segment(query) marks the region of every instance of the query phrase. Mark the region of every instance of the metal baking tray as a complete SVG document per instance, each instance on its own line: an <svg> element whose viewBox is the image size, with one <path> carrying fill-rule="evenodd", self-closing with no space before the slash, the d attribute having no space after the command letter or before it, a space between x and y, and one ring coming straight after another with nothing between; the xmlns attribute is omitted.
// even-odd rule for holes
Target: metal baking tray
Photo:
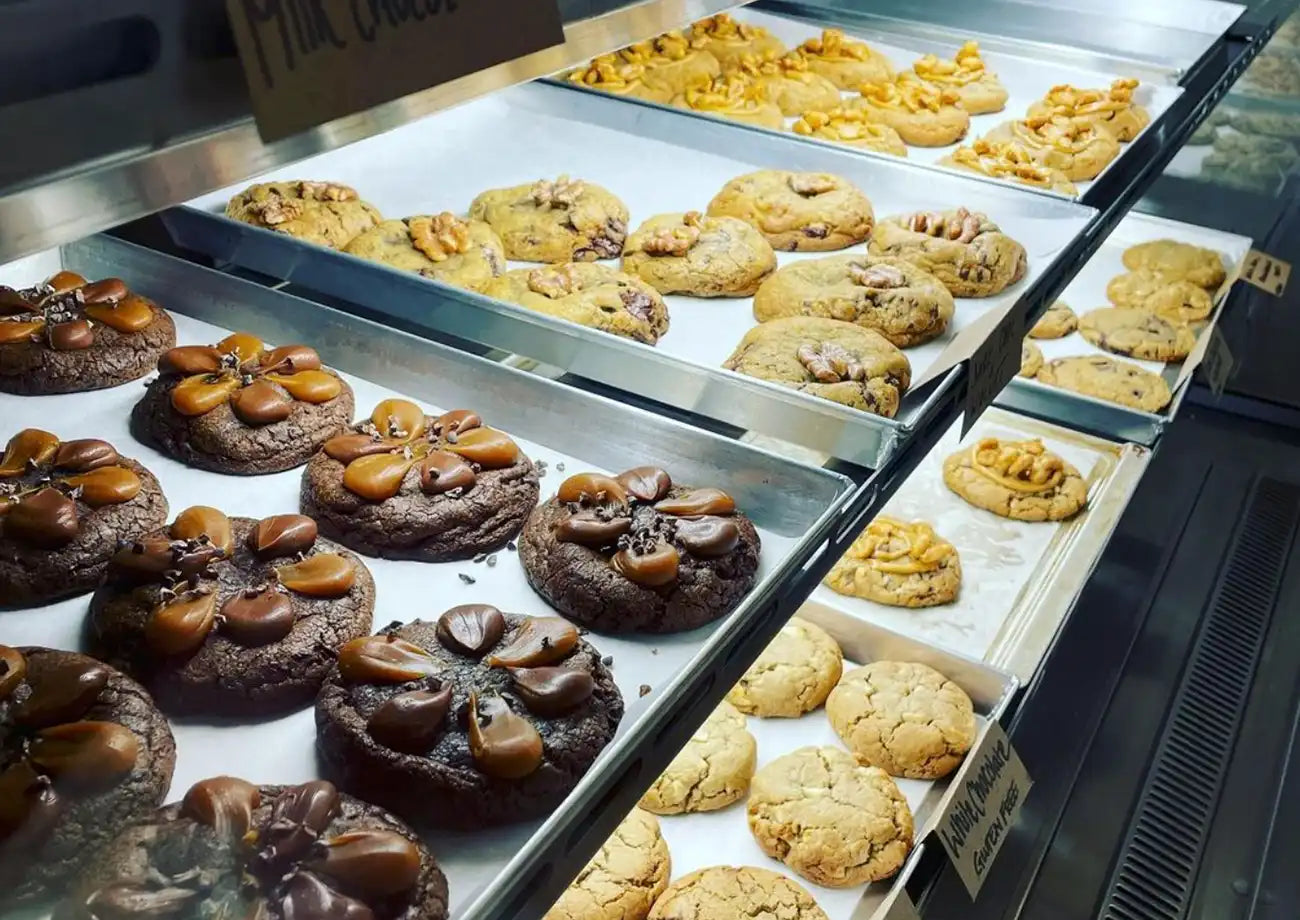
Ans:
<svg viewBox="0 0 1300 920"><path fill-rule="evenodd" d="M1051 45L986 36L930 25L919 26L802 4L800 3L767 4L763 10L743 8L732 13L738 20L768 29L791 48L828 27L837 27L868 42L891 60L896 70L910 69L914 60L929 52L948 58L969 38L978 37L989 71L998 74L1010 95L1003 112L972 116L968 135L961 143L968 143L1006 121L1024 117L1031 103L1042 97L1054 84L1069 83L1081 87L1105 87L1118 77L1135 77L1142 80L1135 98L1149 110L1152 121L1142 132L1146 134L1182 93L1168 71L1135 61L1113 59L1099 53L1081 54ZM1036 194L1080 199L1097 180L1075 181L1076 195L1036 189L938 165L937 161L952 152L959 144L942 147L908 147L906 162ZM751 133L784 134L804 142L833 148L866 158L899 160L892 155L790 133L794 118L785 118L785 132L740 123L685 109L672 109L694 118L725 121ZM1101 172L1101 177L1129 156L1132 143L1121 146L1120 154ZM609 95L559 79L557 83L576 93ZM614 97L630 105L658 108L670 107L627 97ZM777 8L786 16L767 11ZM846 100L856 94L845 92Z"/></svg>
<svg viewBox="0 0 1300 920"><path fill-rule="evenodd" d="M952 790L960 787L967 773L968 760L942 781L895 780L913 812L916 845L897 875L887 881L838 889L819 886L803 878L782 863L767 856L756 843L748 827L744 800L714 812L661 816L659 822L670 852L673 879L709 866L724 864L762 867L785 875L809 891L830 920L887 920L890 907L922 860L923 841L946 813ZM991 721L1001 720L1019 687L1016 678L965 656L943 651L861 619L827 608L805 608L799 615L826 629L842 647L845 670L877 660L910 661L929 665L956 683L970 696L977 716L977 746ZM747 728L757 741L759 768L782 755L807 745L843 747L822 707L796 719L747 717Z"/></svg>
<svg viewBox="0 0 1300 920"><path fill-rule="evenodd" d="M949 649L1005 671L1028 683L1103 551L1150 459L1150 452L1140 445L1115 443L998 409L989 409L964 439L955 424L914 470L880 512L904 520L925 520L958 549L962 570L960 594L953 604L919 609L892 607L838 593L821 583L798 614L813 618L835 611L864 619L931 645ZM941 474L944 459L983 436L1020 440L1038 438L1079 470L1089 487L1086 511L1061 524L1011 521L971 505L947 488Z"/></svg>
<svg viewBox="0 0 1300 920"><path fill-rule="evenodd" d="M543 493L551 494L567 471L622 469L645 463L661 465L685 482L713 483L731 492L759 527L764 541L759 582L733 613L707 628L676 635L633 638L589 637L608 656L628 707L618 735L575 791L548 820L474 834L437 834L430 841L450 879L453 914L463 920L515 916L522 896L536 896L558 872L581 865L596 845L587 829L621 818L620 798L639 794L638 780L662 768L654 751L694 728L727 686L718 680L752 661L746 642L765 643L806 593L816 573L813 563L838 522L852 483L838 474L789 462L775 455L252 283L103 236L65 246L57 262L89 277L118 276L174 313L181 343L207 343L236 328L273 342L306 341L350 380L360 414L388 395L403 394L444 410L468 405L517 438L529 456L550 462ZM46 397L0 396L5 436L24 426L51 428L63 436L103 436L158 474L173 514L191 504L217 502L230 513L258 516L297 509L302 469L266 476L233 478L190 469L131 440L127 425L130 410L143 391L138 382L96 392ZM174 722L179 754L171 798L176 799L196 778L228 772L264 782L301 782L317 775L311 707L280 719L216 723L187 720ZM365 559L377 582L376 624L434 616L453 604L481 601L519 612L544 613L547 605L529 589L515 554L502 549L494 565L470 562L437 564ZM0 614L0 642L77 648L88 598ZM28 262L0 271L0 282L30 283L57 265Z"/></svg>
<svg viewBox="0 0 1300 920"><path fill-rule="evenodd" d="M1031 339L1042 350L1045 360L1075 355L1104 355L1136 364L1163 376L1174 395L1168 407L1158 413L1146 412L1016 376L995 400L996 405L1118 440L1153 445L1179 411L1195 368L1200 364L1211 328L1218 321L1232 283L1227 283L1216 294L1216 313L1197 330L1198 348L1183 362L1168 364L1115 355L1089 343L1078 332L1053 340ZM1097 307L1110 306L1104 289L1111 278L1127 271L1122 262L1123 250L1136 243L1166 238L1179 240L1219 251L1224 257L1229 279L1235 278L1235 272L1252 246L1248 237L1130 211L1073 279L1060 297L1080 315Z"/></svg>
<svg viewBox="0 0 1300 920"><path fill-rule="evenodd" d="M989 213L1030 252L1028 277L995 298L959 300L955 319L943 337L907 352L918 381L956 334L985 311L1017 299L1032 287L1096 214L1083 205L967 178L918 170L902 161L869 158L771 133L739 135L731 124L687 117L675 110L628 105L615 98L538 83L521 86L278 172L278 176L319 177L348 183L388 215L451 211L462 214L478 191L565 173L598 182L627 201L634 226L655 213L703 208L732 177L763 167L828 171L847 176L866 191L879 215L962 205ZM382 315L523 355L565 371L722 422L781 438L875 469L951 394L956 375L948 368L939 386L905 399L897 419L888 420L720 368L753 321L751 298L667 297L673 325L657 347L649 347L225 218L224 202L240 188L229 186L162 215L179 245L369 308ZM780 264L819 254L780 253Z"/></svg>

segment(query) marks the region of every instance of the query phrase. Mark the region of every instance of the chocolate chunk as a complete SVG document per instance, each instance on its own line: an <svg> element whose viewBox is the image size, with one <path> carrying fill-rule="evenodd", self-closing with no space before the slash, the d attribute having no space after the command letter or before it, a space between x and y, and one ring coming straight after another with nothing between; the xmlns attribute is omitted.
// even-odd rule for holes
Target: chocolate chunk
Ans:
<svg viewBox="0 0 1300 920"><path fill-rule="evenodd" d="M215 829L219 836L228 840L241 840L251 827L253 811L260 805L261 797L258 788L245 780L228 776L217 776L197 782L187 791L182 802L181 813Z"/></svg>
<svg viewBox="0 0 1300 920"><path fill-rule="evenodd" d="M643 502L655 502L667 496L672 486L671 478L667 472L659 468L651 466L644 466L630 469L618 475L617 480L633 498Z"/></svg>
<svg viewBox="0 0 1300 920"><path fill-rule="evenodd" d="M75 351L89 348L94 342L94 331L88 319L77 319L69 321L47 324L48 340L51 348L56 351Z"/></svg>
<svg viewBox="0 0 1300 920"><path fill-rule="evenodd" d="M87 660L66 664L58 669L46 670L31 684L33 693L13 710L14 721L26 729L39 729L83 718L96 703L109 680L109 669L98 663Z"/></svg>
<svg viewBox="0 0 1300 920"><path fill-rule="evenodd" d="M304 861L304 865L327 876L345 892L367 900L376 900L400 894L412 888L419 877L421 862L419 847L407 838L394 832L378 830L359 830L342 834L319 842L316 848L318 853Z"/></svg>
<svg viewBox="0 0 1300 920"><path fill-rule="evenodd" d="M668 543L662 542L656 544L647 552L641 553L628 549L619 550L612 558L610 564L614 569L634 583L649 587L659 587L676 581L679 567L680 556L676 549Z"/></svg>
<svg viewBox="0 0 1300 920"><path fill-rule="evenodd" d="M501 779L518 779L533 773L541 764L543 752L542 739L530 722L513 712L501 697L491 696L479 699L475 693L471 693L469 711L469 746L476 765L484 774Z"/></svg>
<svg viewBox="0 0 1300 920"><path fill-rule="evenodd" d="M581 510L559 521L555 528L556 539L562 542L572 543L596 548L613 545L619 537L629 532L632 526L631 518L624 516L603 517L594 510Z"/></svg>
<svg viewBox="0 0 1300 920"><path fill-rule="evenodd" d="M335 436L324 443L323 450L328 456L346 465L362 457L389 452L394 449L394 443L381 440L366 434L350 433Z"/></svg>
<svg viewBox="0 0 1300 920"><path fill-rule="evenodd" d="M375 920L375 914L366 904L336 891L322 882L318 877L306 872L298 872L290 878L279 907L284 920Z"/></svg>
<svg viewBox="0 0 1300 920"><path fill-rule="evenodd" d="M27 672L26 661L20 652L15 648L8 646L0 645L0 703L8 698L25 678Z"/></svg>
<svg viewBox="0 0 1300 920"><path fill-rule="evenodd" d="M304 855L337 813L340 803L338 790L329 781L317 780L286 789L273 805L269 819L261 831L259 841L262 848L257 861L264 866L279 869Z"/></svg>
<svg viewBox="0 0 1300 920"><path fill-rule="evenodd" d="M591 697L596 684L590 672L557 667L537 667L533 668L513 668L509 670L516 692L530 711L545 718L552 718L570 711Z"/></svg>
<svg viewBox="0 0 1300 920"><path fill-rule="evenodd" d="M307 552L315 544L318 534L317 522L303 514L282 514L261 519L249 533L247 543L250 550L263 559L292 556Z"/></svg>
<svg viewBox="0 0 1300 920"><path fill-rule="evenodd" d="M693 490L681 496L660 501L655 506L655 510L665 514L680 516L715 515L728 515L735 512L735 503L731 496L719 489L713 488L703 488Z"/></svg>
<svg viewBox="0 0 1300 920"><path fill-rule="evenodd" d="M114 303L125 299L129 292L127 286L120 278L107 278L81 286L80 293L82 302L87 304Z"/></svg>
<svg viewBox="0 0 1300 920"><path fill-rule="evenodd" d="M420 487L423 492L433 495L442 494L455 489L468 490L476 484L477 478L473 468L467 460L451 452L437 450L429 453L420 464Z"/></svg>
<svg viewBox="0 0 1300 920"><path fill-rule="evenodd" d="M697 518L688 518L677 521L676 538L687 551L701 558L714 558L723 556L733 551L740 541L740 529L733 520L717 517L708 516Z"/></svg>
<svg viewBox="0 0 1300 920"><path fill-rule="evenodd" d="M217 373L222 367L221 353L215 348L208 346L181 346L172 348L162 354L158 361L158 370L161 374L187 376Z"/></svg>
<svg viewBox="0 0 1300 920"><path fill-rule="evenodd" d="M442 614L437 625L437 637L443 646L462 655L479 658L499 642L505 630L505 620L500 610L492 606L483 604L467 604L453 607Z"/></svg>
<svg viewBox="0 0 1300 920"><path fill-rule="evenodd" d="M270 381L263 379L258 379L231 394L229 400L231 408L238 419L249 426L262 426L284 421L293 413L294 399Z"/></svg>
<svg viewBox="0 0 1300 920"><path fill-rule="evenodd" d="M323 366L318 353L311 347L299 344L292 344L275 348L263 354L260 360L263 373L271 373L294 374L305 371L318 370Z"/></svg>
<svg viewBox="0 0 1300 920"><path fill-rule="evenodd" d="M654 302L646 293L633 289L620 291L620 299L628 313L641 322L649 322L653 315Z"/></svg>
<svg viewBox="0 0 1300 920"><path fill-rule="evenodd" d="M76 538L80 529L75 502L57 489L46 487L26 496L14 505L0 518L5 536L18 542L42 549L56 549L66 545Z"/></svg>
<svg viewBox="0 0 1300 920"><path fill-rule="evenodd" d="M487 662L490 667L533 667L552 664L566 657L578 643L579 637L576 627L567 620L557 617L528 617L514 635L507 646L488 658Z"/></svg>
<svg viewBox="0 0 1300 920"><path fill-rule="evenodd" d="M418 690L400 694L389 699L378 708L367 721L367 732L378 742L394 750L414 754L422 754L430 749L443 729L445 718L451 703L451 688L447 686L437 691Z"/></svg>
<svg viewBox="0 0 1300 920"><path fill-rule="evenodd" d="M54 465L56 469L71 472L85 472L102 467L114 465L120 461L120 456L109 442L97 439L79 439L61 443L54 457Z"/></svg>
<svg viewBox="0 0 1300 920"><path fill-rule="evenodd" d="M113 882L95 891L85 901L86 911L96 920L169 920L186 916L193 902L201 895L197 890L171 886L159 888L151 888L131 882Z"/></svg>
<svg viewBox="0 0 1300 920"><path fill-rule="evenodd" d="M286 596L268 587L260 590L251 589L228 599L221 609L221 633L240 645L247 647L259 647L280 641L290 634L295 622L295 617L292 604Z"/></svg>
<svg viewBox="0 0 1300 920"><path fill-rule="evenodd" d="M52 777L60 784L90 793L103 791L115 785L134 768L139 751L139 740L131 730L115 722L81 721L51 726L38 732L28 747L28 759L35 766Z"/></svg>

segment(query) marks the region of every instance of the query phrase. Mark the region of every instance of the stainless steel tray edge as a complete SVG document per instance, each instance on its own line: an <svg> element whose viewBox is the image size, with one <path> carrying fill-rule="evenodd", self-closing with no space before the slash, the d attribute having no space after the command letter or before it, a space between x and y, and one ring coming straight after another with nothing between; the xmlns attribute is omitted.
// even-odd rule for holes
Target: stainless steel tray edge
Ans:
<svg viewBox="0 0 1300 920"><path fill-rule="evenodd" d="M1035 380L1016 377L996 397L994 405L1046 421L1060 422L1074 428L1120 441L1131 442L1151 447L1158 441L1171 419L1156 414L1128 408L1118 404L1083 394L1068 394L1060 388L1047 385ZM1177 411L1187 387L1180 387L1170 404L1171 413Z"/></svg>

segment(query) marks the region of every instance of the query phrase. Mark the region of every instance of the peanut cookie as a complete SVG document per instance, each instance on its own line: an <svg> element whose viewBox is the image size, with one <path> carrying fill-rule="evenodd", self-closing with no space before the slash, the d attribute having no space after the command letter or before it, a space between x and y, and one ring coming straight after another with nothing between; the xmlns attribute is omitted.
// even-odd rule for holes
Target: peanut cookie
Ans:
<svg viewBox="0 0 1300 920"><path fill-rule="evenodd" d="M1090 180L1100 174L1119 154L1119 143L1110 132L1095 123L1053 115L1042 115L1006 122L989 131L985 138L994 142L1013 142L1025 148L1035 160L1050 168L1057 169L1069 180Z"/></svg>
<svg viewBox="0 0 1300 920"><path fill-rule="evenodd" d="M693 23L689 30L692 40L717 59L724 68L731 66L747 55L756 56L780 55L786 52L784 44L763 27L737 21L727 13L721 13Z"/></svg>
<svg viewBox="0 0 1300 920"><path fill-rule="evenodd" d="M653 287L640 279L600 264L570 262L537 268L512 270L488 284L484 292L489 296L514 303L537 312L652 345L656 344L669 328L669 313L662 297Z"/></svg>
<svg viewBox="0 0 1300 920"><path fill-rule="evenodd" d="M255 184L232 198L226 206L226 216L238 221L300 238L306 241L340 250L359 234L376 226L383 218L377 209L360 198L355 190L342 184L320 181L284 181Z"/></svg>
<svg viewBox="0 0 1300 920"><path fill-rule="evenodd" d="M1148 310L1115 308L1111 307L1089 311L1080 318L1079 333L1089 342L1111 352L1141 359L1170 362L1183 360L1195 346L1195 336L1187 326L1171 322Z"/></svg>
<svg viewBox="0 0 1300 920"><path fill-rule="evenodd" d="M931 780L947 776L959 765L975 740L976 726L971 698L956 684L931 667L915 662L877 661L846 673L827 701L827 712L833 727L861 764L879 767L893 776Z"/></svg>
<svg viewBox="0 0 1300 920"><path fill-rule="evenodd" d="M756 920L827 920L827 916L806 890L784 875L761 868L716 866L690 873L673 883L656 902L648 920L736 920L741 917Z"/></svg>
<svg viewBox="0 0 1300 920"><path fill-rule="evenodd" d="M464 221L447 211L435 216L417 216L396 220L388 220L352 239L343 249L347 253L459 287L481 292L488 282L502 274L506 261L502 243L490 226L479 220Z"/></svg>
<svg viewBox="0 0 1300 920"><path fill-rule="evenodd" d="M703 297L751 296L776 268L775 252L758 230L744 221L730 217L707 217L696 211L681 213L656 215L648 219L628 238L622 262L623 272L640 278L663 294L680 293Z"/></svg>
<svg viewBox="0 0 1300 920"><path fill-rule="evenodd" d="M1034 377L1043 364L1044 356L1038 347L1027 339L1022 342L1022 355L1021 366L1017 376L1028 378Z"/></svg>
<svg viewBox="0 0 1300 920"><path fill-rule="evenodd" d="M1167 406L1172 398L1169 386L1161 376L1132 363L1096 355L1060 358L1046 362L1036 376L1040 382L1109 401L1147 412L1157 412Z"/></svg>
<svg viewBox="0 0 1300 920"><path fill-rule="evenodd" d="M849 106L864 108L871 116L895 129L906 144L924 147L940 147L955 143L965 136L970 126L970 114L961 106L959 96L951 89L922 81L909 71L889 80L862 83L858 88L860 96L849 101Z"/></svg>
<svg viewBox="0 0 1300 920"><path fill-rule="evenodd" d="M913 64L913 70L922 79L929 83L949 88L957 94L963 108L972 115L999 112L1005 107L1009 94L996 75L987 70L976 41L967 41L957 51L953 60L941 59L933 54L927 54Z"/></svg>
<svg viewBox="0 0 1300 920"><path fill-rule="evenodd" d="M850 180L832 174L763 170L738 177L727 183L708 205L707 215L740 218L756 227L777 251L826 251L843 249L869 239L875 216L870 201Z"/></svg>
<svg viewBox="0 0 1300 920"><path fill-rule="evenodd" d="M593 58L587 66L572 71L564 77L570 84L628 98L635 98L666 105L674 92L660 82L652 86L645 81L646 65L629 61L617 53L610 53Z"/></svg>
<svg viewBox="0 0 1300 920"><path fill-rule="evenodd" d="M796 49L807 58L809 69L826 77L842 90L856 90L861 83L888 80L894 77L894 70L887 58L862 41L848 37L840 29L825 29L820 37L808 39Z"/></svg>
<svg viewBox="0 0 1300 920"><path fill-rule="evenodd" d="M1078 319L1073 310L1063 301L1054 302L1029 331L1028 335L1032 338L1041 339L1054 339L1061 338L1075 331L1078 326Z"/></svg>
<svg viewBox="0 0 1300 920"><path fill-rule="evenodd" d="M655 815L634 807L541 920L645 920L655 902L667 887L671 871L670 854Z"/></svg>
<svg viewBox="0 0 1300 920"><path fill-rule="evenodd" d="M779 131L784 125L784 117L779 107L769 100L765 86L739 71L729 70L710 80L689 85L671 101L673 106Z"/></svg>
<svg viewBox="0 0 1300 920"><path fill-rule="evenodd" d="M936 534L930 524L919 521L907 523L882 515L875 518L854 541L850 548L832 567L825 580L826 585L840 594L858 597L891 606L917 608L949 604L957 598L961 579L960 559L955 546Z"/></svg>
<svg viewBox="0 0 1300 920"><path fill-rule="evenodd" d="M1127 249L1123 252L1123 264L1132 271L1145 270L1154 271L1178 279L1185 280L1207 289L1217 288L1225 279L1226 273L1222 258L1217 251L1169 239L1164 239L1138 244Z"/></svg>
<svg viewBox="0 0 1300 920"><path fill-rule="evenodd" d="M746 54L731 63L730 67L749 77L763 88L769 100L778 106L783 115L793 117L814 109L836 108L841 102L840 90L830 80L810 69L807 58L796 51L781 56Z"/></svg>
<svg viewBox="0 0 1300 920"><path fill-rule="evenodd" d="M647 41L639 42L621 50L618 55L624 60L644 67L644 81L655 93L664 92L669 99L683 92L686 87L701 81L708 81L722 72L720 62L703 47L704 40L697 36L690 36L680 31L670 31Z"/></svg>
<svg viewBox="0 0 1300 920"><path fill-rule="evenodd" d="M876 331L898 348L919 345L943 334L955 311L954 301L941 280L910 260L859 254L800 260L782 268L760 287L754 299L754 317L764 323L782 317L823 317L852 323Z"/></svg>
<svg viewBox="0 0 1300 920"><path fill-rule="evenodd" d="M726 700L742 712L763 717L798 717L821 706L842 674L843 655L836 641L819 626L794 616L782 628L726 696Z"/></svg>
<svg viewBox="0 0 1300 920"><path fill-rule="evenodd" d="M1046 449L1041 440L1009 441L984 437L950 456L944 461L943 478L948 488L971 504L1007 518L1024 521L1060 521L1076 515L1087 503L1087 487L1077 469Z"/></svg>
<svg viewBox="0 0 1300 920"><path fill-rule="evenodd" d="M891 418L896 415L901 397L910 382L910 364L904 354L877 332L848 322L818 317L790 316L762 323L749 331L723 366L747 375L778 383L815 396Z"/></svg>
<svg viewBox="0 0 1300 920"><path fill-rule="evenodd" d="M814 883L834 888L849 887L888 878L901 868L913 844L913 816L902 793L884 769L859 764L852 754L835 747L803 747L766 764L754 777L748 804L748 818L751 831L762 850Z"/></svg>
<svg viewBox="0 0 1300 920"><path fill-rule="evenodd" d="M1078 194L1078 189L1060 170L1046 166L1036 160L1032 153L1020 144L1010 141L997 142L986 138L978 138L968 146L962 146L936 162L941 165L1073 197Z"/></svg>
<svg viewBox="0 0 1300 920"><path fill-rule="evenodd" d="M986 215L958 208L950 211L922 212L882 219L877 224L868 250L873 255L902 259L935 276L956 297L983 297L995 295L1021 279L1027 271L1027 255L1023 246L1007 235Z"/></svg>
<svg viewBox="0 0 1300 920"><path fill-rule="evenodd" d="M807 110L791 125L790 130L799 135L903 157L907 157L907 149L902 139L894 128L876 121L863 109L844 108L836 104L833 108Z"/></svg>
<svg viewBox="0 0 1300 920"><path fill-rule="evenodd" d="M470 205L469 218L487 223L499 235L509 260L551 263L612 258L621 254L626 236L629 217L627 206L609 191L594 183L562 175L553 181L544 179L533 183L482 192Z"/></svg>
<svg viewBox="0 0 1300 920"><path fill-rule="evenodd" d="M1028 116L1056 115L1093 123L1109 131L1118 142L1132 141L1150 121L1150 116L1146 109L1134 101L1133 96L1140 82L1132 78L1120 78L1113 81L1108 89L1080 89L1068 84L1054 85L1043 98L1031 104L1028 110Z"/></svg>
<svg viewBox="0 0 1300 920"><path fill-rule="evenodd" d="M757 748L755 739L747 730L745 716L723 700L641 798L638 806L653 813L665 815L719 810L743 798L747 791L756 766Z"/></svg>

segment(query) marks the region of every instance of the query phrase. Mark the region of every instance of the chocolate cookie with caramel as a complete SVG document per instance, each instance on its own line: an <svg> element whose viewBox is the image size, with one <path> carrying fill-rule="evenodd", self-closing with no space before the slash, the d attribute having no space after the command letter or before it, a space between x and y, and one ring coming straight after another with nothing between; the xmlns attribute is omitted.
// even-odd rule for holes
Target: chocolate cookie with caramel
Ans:
<svg viewBox="0 0 1300 920"><path fill-rule="evenodd" d="M55 434L37 429L25 429L10 437L0 461L0 607L37 605L91 590L99 583L120 538L131 538L160 526L165 520L168 506L155 476L134 460L121 457L110 443L96 439L61 441Z"/></svg>
<svg viewBox="0 0 1300 920"><path fill-rule="evenodd" d="M369 418L325 442L304 472L301 495L302 511L316 519L327 536L359 552L386 558L434 562L466 558L500 547L518 532L539 497L539 476L532 463L507 434L484 425L478 413L463 408L430 417L417 404L400 398L380 401Z"/></svg>
<svg viewBox="0 0 1300 920"><path fill-rule="evenodd" d="M165 798L175 763L175 744L168 725L142 686L112 668L80 654L35 647L14 648L0 645L0 913L8 913L15 905L65 891L72 875L105 847L122 828L151 812Z"/></svg>
<svg viewBox="0 0 1300 920"><path fill-rule="evenodd" d="M247 475L284 471L305 463L323 442L344 428L353 416L354 404L352 389L336 372L323 367L318 353L307 345L293 344L272 348L250 334L235 332L213 346L186 346L168 349L157 362L158 373L131 414L132 433L140 440L190 466L211 471Z"/></svg>
<svg viewBox="0 0 1300 920"><path fill-rule="evenodd" d="M81 874L55 916L60 920L199 918L279 918L286 920L446 920L448 896L446 880L430 852L408 826L382 809L340 793L331 783L318 780L295 786L259 786L231 776L215 776L193 784L178 803L166 805L126 830Z"/></svg>
<svg viewBox="0 0 1300 920"><path fill-rule="evenodd" d="M213 507L197 506L182 511L169 526L124 543L110 561L105 583L92 598L88 628L89 644L101 657L141 680L169 713L247 716L281 712L308 703L333 665L334 650L343 642L370 632L376 590L371 575L359 558L318 536L316 522L301 514L283 514L257 520L227 516Z"/></svg>
<svg viewBox="0 0 1300 920"><path fill-rule="evenodd" d="M579 473L562 482L556 495L536 509L526 522L519 544L520 557L530 585L558 611L578 623L604 633L671 632L697 628L729 613L752 587L758 568L760 538L750 519L738 511L732 497L717 488L693 488L674 484L666 470L641 466L613 477L597 473Z"/></svg>
<svg viewBox="0 0 1300 920"><path fill-rule="evenodd" d="M29 395L78 392L115 386L150 374L162 352L175 345L175 326L170 316L150 300L129 290L121 279L109 278L91 283L76 273L64 271L35 286L18 290L0 285L0 391Z"/></svg>
<svg viewBox="0 0 1300 920"><path fill-rule="evenodd" d="M419 620L344 644L316 702L317 746L326 774L346 791L390 809L416 825L473 829L545 816L563 801L614 735L623 712L623 699L600 655L564 618L513 615L481 603L450 608L435 623Z"/></svg>

